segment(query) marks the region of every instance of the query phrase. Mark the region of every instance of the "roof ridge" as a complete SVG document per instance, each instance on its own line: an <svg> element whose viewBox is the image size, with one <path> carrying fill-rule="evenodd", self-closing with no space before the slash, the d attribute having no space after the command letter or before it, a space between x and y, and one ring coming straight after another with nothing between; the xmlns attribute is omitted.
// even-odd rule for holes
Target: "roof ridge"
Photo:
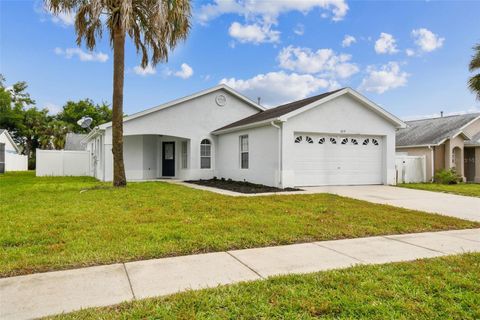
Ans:
<svg viewBox="0 0 480 320"><path fill-rule="evenodd" d="M455 114L444 116L440 116L425 118L416 119L408 120L404 121L407 122L414 122L418 121L435 120L448 118L464 116L469 116L473 115L480 116L480 112L473 112L471 113Z"/></svg>

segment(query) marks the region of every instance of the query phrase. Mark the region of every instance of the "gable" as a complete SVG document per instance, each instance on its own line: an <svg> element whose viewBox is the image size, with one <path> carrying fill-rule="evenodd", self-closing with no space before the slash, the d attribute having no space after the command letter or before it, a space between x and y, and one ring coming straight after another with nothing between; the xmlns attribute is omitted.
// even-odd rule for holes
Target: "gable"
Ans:
<svg viewBox="0 0 480 320"><path fill-rule="evenodd" d="M235 97L254 109L258 112L265 110L265 108L247 98L226 85L224 84L217 85L218 86L198 92L188 96L170 101L161 105L141 111L131 115L124 117L124 123L140 117L147 116L152 113L156 112L161 111L168 108L175 107L182 104L209 94L217 92L218 93L227 93L231 96ZM108 122L99 126L100 129L105 129L112 126L112 122Z"/></svg>
<svg viewBox="0 0 480 320"><path fill-rule="evenodd" d="M327 132L366 134L383 134L386 132L393 132L396 126L384 117L350 95L344 94L310 108L309 109L290 116L286 121L285 125L292 130L310 132Z"/></svg>
<svg viewBox="0 0 480 320"><path fill-rule="evenodd" d="M4 143L5 145L5 150L8 151L13 151L18 153L21 151L11 137L7 130L0 129L2 130L0 133L0 143Z"/></svg>
<svg viewBox="0 0 480 320"><path fill-rule="evenodd" d="M161 108L133 118L124 121L124 135L138 135L142 134L161 135L168 135L187 138L207 135L217 128L259 112L259 110L224 88L219 89L185 100L170 106ZM227 99L225 105L218 105L217 98L220 94ZM111 127L107 127L107 135L111 131Z"/></svg>

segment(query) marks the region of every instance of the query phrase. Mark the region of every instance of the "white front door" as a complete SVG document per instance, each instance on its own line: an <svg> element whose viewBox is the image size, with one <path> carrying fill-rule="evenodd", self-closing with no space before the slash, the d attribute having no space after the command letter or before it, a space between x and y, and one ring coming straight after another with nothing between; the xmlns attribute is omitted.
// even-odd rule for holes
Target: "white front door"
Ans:
<svg viewBox="0 0 480 320"><path fill-rule="evenodd" d="M382 184L383 160L383 146L381 137L369 136L345 136L333 134L295 134L294 155L295 186L345 185L355 185Z"/></svg>

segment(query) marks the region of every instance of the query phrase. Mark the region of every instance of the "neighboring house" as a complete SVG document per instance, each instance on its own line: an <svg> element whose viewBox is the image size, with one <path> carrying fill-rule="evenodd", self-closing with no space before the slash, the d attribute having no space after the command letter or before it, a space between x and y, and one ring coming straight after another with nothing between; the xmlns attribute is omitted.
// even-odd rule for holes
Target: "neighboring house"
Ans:
<svg viewBox="0 0 480 320"><path fill-rule="evenodd" d="M127 180L143 180L169 177L183 180L219 178L228 178L284 188L295 186L377 184L395 184L395 134L397 129L406 127L402 121L350 88L345 88L305 99L267 110L223 84L210 89L125 117L123 125L124 141L124 160ZM113 177L112 132L111 122L95 128L85 140L88 149L92 154L92 175L103 181L111 181Z"/></svg>
<svg viewBox="0 0 480 320"><path fill-rule="evenodd" d="M467 114L427 119L416 120L406 122L408 127L397 132L397 144L396 148L397 152L408 153L408 155L421 155L426 157L427 176L427 180L431 180L437 170L455 168L456 172L462 176L466 182L480 182L480 113Z"/></svg>
<svg viewBox="0 0 480 320"><path fill-rule="evenodd" d="M87 134L67 133L65 143L64 150L71 151L82 151L86 150L86 144L82 143L82 142L87 136Z"/></svg>
<svg viewBox="0 0 480 320"><path fill-rule="evenodd" d="M8 131L4 129L0 129L0 173L3 173L7 171L23 171L28 170L28 157L24 155L21 155L20 150L8 132Z"/></svg>

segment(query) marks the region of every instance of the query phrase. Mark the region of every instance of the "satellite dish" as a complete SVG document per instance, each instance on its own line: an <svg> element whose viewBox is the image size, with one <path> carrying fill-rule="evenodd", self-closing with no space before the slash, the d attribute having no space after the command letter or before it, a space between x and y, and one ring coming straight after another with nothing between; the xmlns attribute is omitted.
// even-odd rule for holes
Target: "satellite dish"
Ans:
<svg viewBox="0 0 480 320"><path fill-rule="evenodd" d="M79 120L78 119L77 124L83 128L89 128L93 120L91 117L85 116Z"/></svg>

